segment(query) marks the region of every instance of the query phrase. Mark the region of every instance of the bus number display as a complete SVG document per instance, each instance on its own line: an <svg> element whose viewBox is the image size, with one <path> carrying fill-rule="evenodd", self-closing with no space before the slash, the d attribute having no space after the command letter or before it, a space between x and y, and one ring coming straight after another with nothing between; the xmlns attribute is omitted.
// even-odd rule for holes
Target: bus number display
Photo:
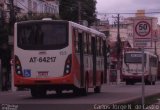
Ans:
<svg viewBox="0 0 160 110"><path fill-rule="evenodd" d="M57 57L31 57L29 61L30 63L34 63L39 62L40 63L45 62L46 63L55 62L56 58Z"/></svg>

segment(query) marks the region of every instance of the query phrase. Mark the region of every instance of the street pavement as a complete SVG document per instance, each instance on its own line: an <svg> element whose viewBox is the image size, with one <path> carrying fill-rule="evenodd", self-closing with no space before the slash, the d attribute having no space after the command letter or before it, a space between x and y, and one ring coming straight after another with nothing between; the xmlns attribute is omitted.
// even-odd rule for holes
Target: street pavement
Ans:
<svg viewBox="0 0 160 110"><path fill-rule="evenodd" d="M2 104L0 108L5 107L9 105L4 105L5 104L9 104L10 107L12 105L16 107L17 103L21 107L26 109L17 109L20 110L31 110L30 107L32 106L34 107L33 110L53 110L55 109L52 108L57 108L54 110L97 110L102 110L102 108L107 110L111 110L112 109L107 109L108 105L113 104L116 106L113 107L120 107L116 105L129 102L129 101L142 98L141 97L141 92L142 90L141 83L138 83L134 85L125 85L125 83L118 84L114 83L113 84L107 85L108 84L103 85L102 90L103 91L99 94L95 94L93 91L93 89L89 89L89 93L88 96L73 96L73 94L69 92L66 92L61 95L56 95L55 92L51 91L49 91L47 96L45 98L41 99L33 99L31 96L29 91L18 91L14 92L10 91L4 92L0 92L0 104ZM156 85L149 85L145 86L145 96L160 94L160 82L157 82ZM46 109L41 109L45 107L50 107ZM116 108L115 110L122 110L120 109ZM131 105L127 105L129 109L130 106ZM125 110L130 110L128 109L122 109ZM147 110L151 110L150 109L147 109ZM152 110L154 110L155 109L151 109ZM154 106L157 107L159 106ZM5 110L7 109L2 109ZM136 109L139 110L141 109Z"/></svg>

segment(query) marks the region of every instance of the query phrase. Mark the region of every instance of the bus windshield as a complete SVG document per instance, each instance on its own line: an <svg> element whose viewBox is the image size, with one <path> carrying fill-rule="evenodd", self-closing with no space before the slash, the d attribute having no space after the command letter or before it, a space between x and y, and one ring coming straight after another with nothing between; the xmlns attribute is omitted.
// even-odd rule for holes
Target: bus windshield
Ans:
<svg viewBox="0 0 160 110"><path fill-rule="evenodd" d="M125 53L124 56L124 62L127 63L142 63L141 57L142 59L142 54L140 53ZM145 53L144 61L146 62L146 55Z"/></svg>
<svg viewBox="0 0 160 110"><path fill-rule="evenodd" d="M18 31L17 32L17 41L18 47L23 49L30 50L40 50L44 49L45 50L56 49L60 49L66 47L68 44L68 28L67 22L27 22L29 23L25 22L27 23L18 23L17 26Z"/></svg>

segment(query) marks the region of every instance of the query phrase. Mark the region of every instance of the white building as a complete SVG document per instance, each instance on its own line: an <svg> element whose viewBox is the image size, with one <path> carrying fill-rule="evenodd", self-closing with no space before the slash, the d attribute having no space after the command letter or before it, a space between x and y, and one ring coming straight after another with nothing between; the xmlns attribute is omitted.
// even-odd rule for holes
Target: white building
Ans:
<svg viewBox="0 0 160 110"><path fill-rule="evenodd" d="M121 22L119 27L120 37L122 41L126 41L128 39L127 30L127 24ZM114 41L113 42L117 41L117 32L118 34L117 24L113 24L111 25L110 26L110 41Z"/></svg>
<svg viewBox="0 0 160 110"><path fill-rule="evenodd" d="M17 7L21 8L21 12L24 13L32 12L33 13L46 13L57 14L55 15L59 14L59 4L58 0L51 0L53 1L47 0L14 0L14 3Z"/></svg>
<svg viewBox="0 0 160 110"><path fill-rule="evenodd" d="M138 10L135 16L134 17L130 17L126 18L122 21L120 23L120 37L122 41L128 41L130 43L131 47L134 47L134 31L135 33L134 26L134 21L137 19L141 19L139 18L145 19L143 18L150 19L151 19L152 29L151 28L152 32L152 36L150 37L154 38L155 36L159 37L159 39L158 37L156 41L157 51L160 56L160 41L157 40L160 40L160 30L158 26L158 18L154 17L150 17L145 15L145 11L143 10ZM112 24L110 28L110 41L113 42L117 41L117 24ZM155 51L155 42L153 38L151 43L152 45L151 49L148 49L148 51L150 51L154 53ZM155 34L156 32L156 35Z"/></svg>
<svg viewBox="0 0 160 110"><path fill-rule="evenodd" d="M57 16L59 15L59 0L12 0L14 1L14 5L17 16L19 16L31 13L33 14L37 14L46 13L53 14ZM0 0L1 1L3 2L0 2L2 6L1 6L5 12L5 17L8 22L10 15L10 4L11 6L10 0Z"/></svg>
<svg viewBox="0 0 160 110"><path fill-rule="evenodd" d="M160 43L157 39L156 42L155 44L154 38L154 37L158 36L157 37L159 36L160 38L160 32L158 30L158 19L157 17L153 17L147 16L145 15L145 11L143 10L138 10L135 17L129 17L125 19L125 23L126 22L131 25L128 25L128 40L133 47L134 45L134 36L133 36L135 31L134 26L134 21L137 19L142 19L140 18L145 19L151 19L151 25L152 23L151 30L152 33L151 36L152 34L151 39L152 37L151 45L150 49L147 49L147 51L149 51L153 53L155 53L155 45L156 43L157 49L157 51L160 56L159 50L160 48L158 46Z"/></svg>

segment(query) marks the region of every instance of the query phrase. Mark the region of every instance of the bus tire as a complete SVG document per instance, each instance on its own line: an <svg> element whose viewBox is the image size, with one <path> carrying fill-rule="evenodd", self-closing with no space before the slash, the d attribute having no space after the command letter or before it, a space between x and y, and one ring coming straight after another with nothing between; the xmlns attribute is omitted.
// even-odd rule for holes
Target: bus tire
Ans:
<svg viewBox="0 0 160 110"><path fill-rule="evenodd" d="M33 98L37 98L38 97L37 93L35 89L31 89L31 95Z"/></svg>
<svg viewBox="0 0 160 110"><path fill-rule="evenodd" d="M157 76L152 76L152 85L155 85L157 78Z"/></svg>
<svg viewBox="0 0 160 110"><path fill-rule="evenodd" d="M88 94L88 86L89 88L88 76L86 76L85 85L85 87L84 88L80 88L80 95L85 96L89 95Z"/></svg>
<svg viewBox="0 0 160 110"><path fill-rule="evenodd" d="M153 80L152 85L155 85L155 81L154 82Z"/></svg>
<svg viewBox="0 0 160 110"><path fill-rule="evenodd" d="M103 72L101 74L101 84L103 84L104 83Z"/></svg>
<svg viewBox="0 0 160 110"><path fill-rule="evenodd" d="M73 90L73 94L76 95L80 95L79 92L80 89L78 88L74 88Z"/></svg>
<svg viewBox="0 0 160 110"><path fill-rule="evenodd" d="M101 91L101 86L96 86L94 89L94 93L100 93Z"/></svg>
<svg viewBox="0 0 160 110"><path fill-rule="evenodd" d="M126 80L126 85L130 85L131 84L130 81Z"/></svg>
<svg viewBox="0 0 160 110"><path fill-rule="evenodd" d="M42 89L38 88L31 88L31 96L34 98L42 98L46 96L46 90L41 88Z"/></svg>
<svg viewBox="0 0 160 110"><path fill-rule="evenodd" d="M145 85L151 85L151 81L146 80L145 83Z"/></svg>
<svg viewBox="0 0 160 110"><path fill-rule="evenodd" d="M58 95L62 94L62 90L58 90L60 89L56 90L56 94Z"/></svg>
<svg viewBox="0 0 160 110"><path fill-rule="evenodd" d="M135 85L135 82L133 81L129 83L131 83L131 85Z"/></svg>

